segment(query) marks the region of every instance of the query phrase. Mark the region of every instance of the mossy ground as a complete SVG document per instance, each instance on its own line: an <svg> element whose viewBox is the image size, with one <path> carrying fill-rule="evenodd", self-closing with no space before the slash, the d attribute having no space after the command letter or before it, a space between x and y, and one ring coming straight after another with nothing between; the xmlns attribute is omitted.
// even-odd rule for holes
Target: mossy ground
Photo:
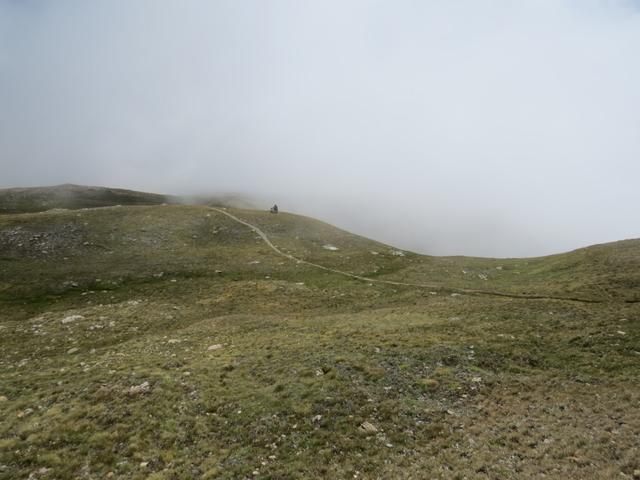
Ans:
<svg viewBox="0 0 640 480"><path fill-rule="evenodd" d="M325 478L631 478L640 467L640 368L640 304L624 302L638 296L639 242L623 242L541 259L517 260L424 257L407 252L401 257L391 248L299 216L234 210L235 214L263 229L281 249L313 262L377 278L419 281L443 286L437 290L364 283L276 256L251 230L206 207L156 206L109 208L0 217L0 397L0 478L262 478L266 479ZM604 301L596 304L551 300L530 300L449 294L446 287L487 288L498 290L573 293ZM130 388L148 382L148 392L137 393ZM364 421L374 425L376 432L360 429ZM340 248L336 252L322 248L326 243Z"/></svg>

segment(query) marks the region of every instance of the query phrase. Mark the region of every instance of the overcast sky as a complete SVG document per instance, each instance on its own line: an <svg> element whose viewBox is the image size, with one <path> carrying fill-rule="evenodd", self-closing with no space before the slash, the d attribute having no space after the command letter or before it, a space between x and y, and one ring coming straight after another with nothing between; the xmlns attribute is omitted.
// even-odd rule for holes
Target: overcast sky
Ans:
<svg viewBox="0 0 640 480"><path fill-rule="evenodd" d="M287 210L317 217L352 231L422 253L526 257L558 252L600 242L640 236L640 2L618 0L269 1L0 0L0 187L74 183L132 188L173 194L231 192L248 194Z"/></svg>

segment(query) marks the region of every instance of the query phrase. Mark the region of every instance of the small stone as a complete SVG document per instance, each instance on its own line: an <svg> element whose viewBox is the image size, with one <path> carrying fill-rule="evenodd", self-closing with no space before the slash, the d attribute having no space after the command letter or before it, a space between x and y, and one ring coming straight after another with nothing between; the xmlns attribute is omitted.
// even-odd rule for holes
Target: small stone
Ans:
<svg viewBox="0 0 640 480"><path fill-rule="evenodd" d="M482 378L480 377L474 377L470 380L475 383L480 383L482 382Z"/></svg>
<svg viewBox="0 0 640 480"><path fill-rule="evenodd" d="M71 354L75 353L79 351L79 348L75 347L74 347L67 350L67 354Z"/></svg>
<svg viewBox="0 0 640 480"><path fill-rule="evenodd" d="M141 468L146 468L148 466L149 462L140 462L140 464L139 464Z"/></svg>
<svg viewBox="0 0 640 480"><path fill-rule="evenodd" d="M213 344L215 345L210 345L207 349L207 351L214 351L223 348L223 345L219 344Z"/></svg>
<svg viewBox="0 0 640 480"><path fill-rule="evenodd" d="M4 402L9 400L8 399L6 396L2 395L1 397L0 395L0 402Z"/></svg>
<svg viewBox="0 0 640 480"><path fill-rule="evenodd" d="M18 418L21 418L29 415L33 413L34 410L31 408L26 408L26 409L17 413Z"/></svg>
<svg viewBox="0 0 640 480"><path fill-rule="evenodd" d="M376 426L375 426L371 423L367 421L365 421L359 426L359 430L364 433L369 434L373 434L378 432L378 430Z"/></svg>
<svg viewBox="0 0 640 480"><path fill-rule="evenodd" d="M640 479L640 469L635 469L633 472L633 478L636 479Z"/></svg>
<svg viewBox="0 0 640 480"><path fill-rule="evenodd" d="M322 419L322 415L318 414L312 418L312 422L316 423L321 421Z"/></svg>
<svg viewBox="0 0 640 480"><path fill-rule="evenodd" d="M73 322L84 319L85 317L81 315L71 315L62 319L60 323L65 324Z"/></svg>
<svg viewBox="0 0 640 480"><path fill-rule="evenodd" d="M619 334L620 335L626 335L626 332L620 330L616 332Z"/></svg>
<svg viewBox="0 0 640 480"><path fill-rule="evenodd" d="M149 383L150 382L146 381L139 385L133 386L131 386L128 390L128 394L131 395L138 395L145 394L149 392L151 388Z"/></svg>

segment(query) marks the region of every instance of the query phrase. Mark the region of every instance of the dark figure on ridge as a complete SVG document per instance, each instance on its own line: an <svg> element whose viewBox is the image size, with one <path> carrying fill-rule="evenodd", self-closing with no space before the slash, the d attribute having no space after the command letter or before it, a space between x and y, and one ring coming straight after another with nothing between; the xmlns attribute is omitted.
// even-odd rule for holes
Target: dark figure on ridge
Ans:
<svg viewBox="0 0 640 480"><path fill-rule="evenodd" d="M277 204L273 204L275 205L272 208L271 206L270 213L272 213L277 214L278 212L278 208Z"/></svg>

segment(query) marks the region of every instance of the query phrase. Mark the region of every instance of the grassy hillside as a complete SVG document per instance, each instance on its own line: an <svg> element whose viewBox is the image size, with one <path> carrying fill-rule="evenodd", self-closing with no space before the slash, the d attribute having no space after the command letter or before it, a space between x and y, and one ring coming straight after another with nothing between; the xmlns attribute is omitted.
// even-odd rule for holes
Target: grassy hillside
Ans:
<svg viewBox="0 0 640 480"><path fill-rule="evenodd" d="M375 279L425 284L430 287L412 287L357 280L279 256L253 231L219 212L202 206L156 205L4 215L0 219L0 416L0 478L269 478L394 478L633 478L640 475L639 414L640 308L638 304L640 241L630 240L537 259L494 260L462 257L426 257L395 249L300 216L231 209L232 214L261 228L279 249L307 261ZM528 299L458 293L461 289L578 297L600 303L548 299Z"/></svg>
<svg viewBox="0 0 640 480"><path fill-rule="evenodd" d="M69 184L50 187L39 187L0 189L0 214L15 213L38 212L53 209L75 209L119 205L154 205L176 201L175 198L157 194L120 189L100 187L92 187Z"/></svg>

